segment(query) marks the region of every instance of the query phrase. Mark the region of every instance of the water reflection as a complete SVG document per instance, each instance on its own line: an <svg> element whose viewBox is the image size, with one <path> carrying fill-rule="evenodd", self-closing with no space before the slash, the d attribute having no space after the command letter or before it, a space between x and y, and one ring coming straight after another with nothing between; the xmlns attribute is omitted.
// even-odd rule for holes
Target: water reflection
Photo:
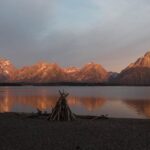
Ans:
<svg viewBox="0 0 150 150"><path fill-rule="evenodd" d="M138 113L138 114L143 115L149 118L150 118L150 101L148 100L128 100L124 101L124 102Z"/></svg>
<svg viewBox="0 0 150 150"><path fill-rule="evenodd" d="M30 107L30 110L35 111L37 107L38 108L41 110L45 111L46 110L51 110L55 105L58 98L58 96L56 95L46 95L41 93L41 95L20 95L12 93L9 89L5 94L0 96L0 112L6 112L17 111L17 107L16 106L22 107L22 112L26 112L29 111L25 108ZM103 98L87 97L83 97L69 96L68 99L68 103L70 107L76 106L85 107L88 111L92 111L96 109L97 108L99 108L107 101Z"/></svg>
<svg viewBox="0 0 150 150"><path fill-rule="evenodd" d="M104 88L98 87L90 89L87 87L82 88L76 87L69 88L66 90L70 93L71 93L69 97L68 98L68 103L74 113L84 115L94 115L109 114L110 117L114 117L137 118L150 118L150 100L148 92L149 92L149 88L147 91L147 94L145 89L141 89L142 93L143 93L144 90L144 94L137 94L139 95L136 98L136 88L133 88L133 90L127 88L123 88L118 90L118 86L116 89L113 87L107 89L106 87ZM50 112L52 107L54 107L55 104L58 98L58 88L48 87L49 88L44 87L40 88L30 87L10 87L6 88L0 88L0 112L35 112L37 107L38 108L42 110ZM145 97L144 96L146 92L146 98L146 99L136 99L141 95L141 97ZM140 92L139 88L138 87L137 91ZM113 90L110 89L113 88Z"/></svg>

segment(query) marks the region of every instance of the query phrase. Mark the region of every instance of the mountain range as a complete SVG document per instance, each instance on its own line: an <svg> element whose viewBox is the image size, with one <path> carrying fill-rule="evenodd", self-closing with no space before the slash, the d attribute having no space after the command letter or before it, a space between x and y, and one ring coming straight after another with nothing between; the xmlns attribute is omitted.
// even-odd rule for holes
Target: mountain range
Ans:
<svg viewBox="0 0 150 150"><path fill-rule="evenodd" d="M116 83L117 82L121 84L134 85L149 85L150 83L150 52L147 52L144 56L139 58L133 63L132 63L123 70L122 70L120 74L119 73L116 79Z"/></svg>
<svg viewBox="0 0 150 150"><path fill-rule="evenodd" d="M73 67L63 68L58 65L59 64L42 62L29 66L23 67L19 69L15 67L11 61L6 59L1 58L0 61L0 83L32 83L58 83L63 82L84 83L103 83L112 84L133 85L150 85L150 52L147 52L144 56L139 58L135 62L130 64L124 69L119 73L111 72L109 72L103 67L99 64L93 63L89 63L85 65L81 68Z"/></svg>

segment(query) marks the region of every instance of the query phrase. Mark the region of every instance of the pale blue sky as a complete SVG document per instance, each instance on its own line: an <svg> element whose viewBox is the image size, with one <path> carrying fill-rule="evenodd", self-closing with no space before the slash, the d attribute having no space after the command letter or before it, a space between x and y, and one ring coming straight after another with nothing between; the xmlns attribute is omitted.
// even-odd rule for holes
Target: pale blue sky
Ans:
<svg viewBox="0 0 150 150"><path fill-rule="evenodd" d="M150 50L150 0L133 0L135 1L127 0L0 0L0 56L5 57L13 61L15 65L20 66L32 64L42 60L50 62L54 62L58 63L62 66L82 66L87 63L93 61L102 64L108 71L119 71L135 60L140 56L142 56L146 51Z"/></svg>

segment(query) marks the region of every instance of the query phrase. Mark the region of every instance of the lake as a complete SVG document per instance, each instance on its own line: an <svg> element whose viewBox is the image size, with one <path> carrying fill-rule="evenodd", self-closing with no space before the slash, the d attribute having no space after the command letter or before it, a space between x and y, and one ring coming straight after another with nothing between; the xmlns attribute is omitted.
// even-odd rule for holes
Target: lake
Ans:
<svg viewBox="0 0 150 150"><path fill-rule="evenodd" d="M20 87L0 87L0 112L36 112L37 107L38 108L44 111L51 112L51 108L53 108L59 96L58 90L64 90L70 94L67 100L70 107L73 112L77 114L84 115L100 115L107 114L111 117L122 118L150 118L150 87L129 87L109 86L103 87L97 86L93 87L67 86L44 87L40 86L39 87L25 86Z"/></svg>

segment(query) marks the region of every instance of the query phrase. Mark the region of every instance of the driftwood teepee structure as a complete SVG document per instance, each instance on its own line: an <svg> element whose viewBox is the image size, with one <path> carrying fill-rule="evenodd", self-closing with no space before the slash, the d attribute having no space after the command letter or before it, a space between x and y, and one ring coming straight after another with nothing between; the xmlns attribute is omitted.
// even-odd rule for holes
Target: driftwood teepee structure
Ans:
<svg viewBox="0 0 150 150"><path fill-rule="evenodd" d="M69 94L64 92L63 90L63 92L59 91L60 95L59 99L58 100L58 101L55 106L52 110L52 112L49 117L48 120L59 121L71 121L76 119L75 115L72 113L67 103L67 100L66 99Z"/></svg>

